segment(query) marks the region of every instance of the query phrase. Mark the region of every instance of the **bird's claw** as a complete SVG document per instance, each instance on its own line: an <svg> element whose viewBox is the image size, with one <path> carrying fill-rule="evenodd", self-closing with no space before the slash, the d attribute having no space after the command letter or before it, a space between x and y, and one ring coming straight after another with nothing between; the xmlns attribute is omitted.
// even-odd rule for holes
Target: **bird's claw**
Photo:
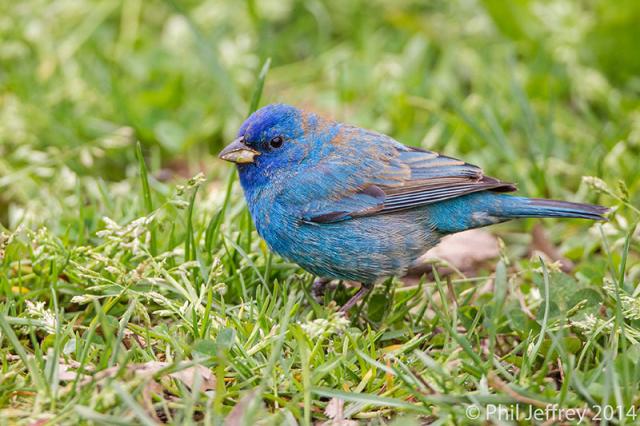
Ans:
<svg viewBox="0 0 640 426"><path fill-rule="evenodd" d="M326 293L327 287L331 280L326 278L322 278L318 277L314 281L311 287L311 294L314 300L319 303L323 303L324 295Z"/></svg>

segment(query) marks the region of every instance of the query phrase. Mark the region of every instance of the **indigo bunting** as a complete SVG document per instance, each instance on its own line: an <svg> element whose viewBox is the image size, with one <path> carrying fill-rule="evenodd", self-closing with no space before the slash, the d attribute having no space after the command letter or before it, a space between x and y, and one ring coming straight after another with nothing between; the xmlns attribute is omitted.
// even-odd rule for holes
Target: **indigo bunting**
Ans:
<svg viewBox="0 0 640 426"><path fill-rule="evenodd" d="M259 109L242 124L236 139L218 155L222 159L236 163L248 207L258 233L273 251L318 277L316 285L335 279L361 282L361 288L341 309L347 311L378 282L388 277L403 275L421 255L434 246L446 235L522 217L550 217L604 220L605 207L554 200L519 197L505 194L516 190L515 185L484 175L479 167L438 153L404 145L386 135L330 120L286 104L272 104Z"/></svg>

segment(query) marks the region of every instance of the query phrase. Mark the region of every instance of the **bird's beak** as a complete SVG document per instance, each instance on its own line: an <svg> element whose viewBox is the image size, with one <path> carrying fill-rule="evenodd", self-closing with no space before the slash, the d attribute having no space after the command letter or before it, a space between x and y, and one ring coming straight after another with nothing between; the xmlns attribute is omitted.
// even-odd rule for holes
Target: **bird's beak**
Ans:
<svg viewBox="0 0 640 426"><path fill-rule="evenodd" d="M219 153L218 157L223 160L232 162L238 164L244 164L253 163L256 156L260 155L260 153L244 144L242 137L236 139L228 145Z"/></svg>

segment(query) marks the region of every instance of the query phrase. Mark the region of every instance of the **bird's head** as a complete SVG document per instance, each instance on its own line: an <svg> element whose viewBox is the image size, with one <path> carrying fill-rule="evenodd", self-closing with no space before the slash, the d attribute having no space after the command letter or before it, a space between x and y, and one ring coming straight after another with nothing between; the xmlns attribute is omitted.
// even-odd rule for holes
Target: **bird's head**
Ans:
<svg viewBox="0 0 640 426"><path fill-rule="evenodd" d="M219 158L237 164L242 179L243 175L255 180L263 180L277 175L282 176L290 174L304 167L304 161L310 157L314 157L318 146L322 145L328 136L336 133L331 130L335 123L324 120L311 113L304 112L295 107L284 104L273 104L264 107L253 113L241 126L236 139L219 153Z"/></svg>

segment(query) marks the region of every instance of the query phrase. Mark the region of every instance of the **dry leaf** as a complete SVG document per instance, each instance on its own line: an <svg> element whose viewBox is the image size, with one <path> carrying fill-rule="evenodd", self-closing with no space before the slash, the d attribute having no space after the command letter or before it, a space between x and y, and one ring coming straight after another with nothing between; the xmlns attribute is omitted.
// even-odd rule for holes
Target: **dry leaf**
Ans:
<svg viewBox="0 0 640 426"><path fill-rule="evenodd" d="M72 371L70 365L66 364L59 364L58 369L58 379L62 381L70 381L75 380L76 376L78 375L76 371Z"/></svg>
<svg viewBox="0 0 640 426"><path fill-rule="evenodd" d="M531 251L538 251L543 253L553 262L559 262L563 272L568 273L576 266L568 259L562 256L549 239L542 224L536 223L532 230L532 236Z"/></svg>
<svg viewBox="0 0 640 426"><path fill-rule="evenodd" d="M336 398L332 398L328 403L324 411L326 416L331 419L338 419L343 418L344 401Z"/></svg>
<svg viewBox="0 0 640 426"><path fill-rule="evenodd" d="M496 237L486 231L478 229L474 229L444 237L440 244L430 250L418 259L417 266L409 272L413 275L420 275L431 271L431 265L434 260L442 260L449 264L452 268L464 272L473 272L485 262L498 257L500 253L498 241ZM450 272L445 270L441 272Z"/></svg>
<svg viewBox="0 0 640 426"><path fill-rule="evenodd" d="M246 422L245 415L247 411L255 399L257 394L256 390L253 390L246 393L233 408L227 416L224 421L224 426L245 426Z"/></svg>
<svg viewBox="0 0 640 426"><path fill-rule="evenodd" d="M324 411L325 415L331 419L321 424L324 426L357 426L359 422L352 420L344 419L344 400L336 398L332 398L328 403Z"/></svg>
<svg viewBox="0 0 640 426"><path fill-rule="evenodd" d="M146 412L150 414L154 419L160 421L157 411L153 408L153 395L162 395L163 390L161 385L157 382L153 380L149 380L145 385L142 392L142 398L143 406Z"/></svg>
<svg viewBox="0 0 640 426"><path fill-rule="evenodd" d="M200 391L204 392L210 390L216 390L216 378L213 374L210 369L200 365L195 365L195 366L171 373L170 376L178 380L182 381L185 385L191 389L193 389L195 382L196 384L197 377L200 377L199 384Z"/></svg>
<svg viewBox="0 0 640 426"><path fill-rule="evenodd" d="M147 344L146 340L141 336L125 328L122 342L128 350L134 345L134 341L142 348L146 348Z"/></svg>
<svg viewBox="0 0 640 426"><path fill-rule="evenodd" d="M177 370L167 374L171 377L182 382L186 386L192 390L197 380L199 383L199 390L203 392L216 389L216 379L210 369L199 364L193 365L189 362L184 362L175 366ZM126 370L127 374L132 374L146 378L150 378L158 372L173 365L167 362L153 361L145 363L127 365ZM92 381L99 381L105 378L112 377L120 371L120 366L114 366L86 376L79 382L82 386ZM79 372L72 370L78 368L78 365L72 365L61 363L59 366L59 379L65 381L70 381L75 380Z"/></svg>

